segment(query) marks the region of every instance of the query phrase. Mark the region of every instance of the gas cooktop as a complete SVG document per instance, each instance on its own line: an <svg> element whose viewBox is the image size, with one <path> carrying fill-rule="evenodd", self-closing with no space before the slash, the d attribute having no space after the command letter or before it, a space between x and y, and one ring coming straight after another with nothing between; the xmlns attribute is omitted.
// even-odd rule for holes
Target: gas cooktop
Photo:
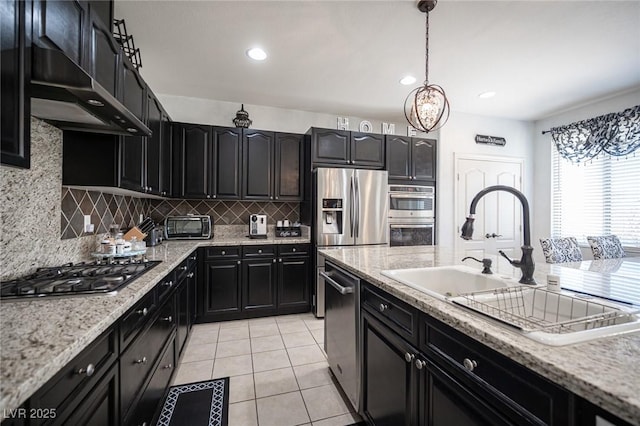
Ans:
<svg viewBox="0 0 640 426"><path fill-rule="evenodd" d="M136 260L127 260L114 263L100 261L89 263L68 264L56 267L38 268L35 273L16 279L0 283L0 300L59 296L105 294L113 294L136 279L149 270L157 265L161 261Z"/></svg>

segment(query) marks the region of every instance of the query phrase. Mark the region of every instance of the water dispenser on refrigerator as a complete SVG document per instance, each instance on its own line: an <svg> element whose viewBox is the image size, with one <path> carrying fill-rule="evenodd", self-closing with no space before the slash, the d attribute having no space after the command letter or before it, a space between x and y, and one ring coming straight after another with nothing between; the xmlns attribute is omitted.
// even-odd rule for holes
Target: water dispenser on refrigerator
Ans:
<svg viewBox="0 0 640 426"><path fill-rule="evenodd" d="M343 206L342 199L332 199L326 198L322 200L322 215L321 234L341 234L343 230Z"/></svg>

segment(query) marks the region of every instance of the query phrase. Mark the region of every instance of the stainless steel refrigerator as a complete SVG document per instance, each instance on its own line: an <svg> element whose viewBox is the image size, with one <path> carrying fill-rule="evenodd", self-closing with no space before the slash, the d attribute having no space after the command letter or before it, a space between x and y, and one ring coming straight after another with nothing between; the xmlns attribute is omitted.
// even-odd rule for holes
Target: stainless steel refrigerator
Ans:
<svg viewBox="0 0 640 426"><path fill-rule="evenodd" d="M359 245L387 245L389 240L388 217L388 176L387 171L356 169L330 168L316 168L314 172L314 204L313 208L315 233L314 240L317 249ZM316 269L316 316L324 318L324 279L319 275L324 269L324 258L317 254Z"/></svg>

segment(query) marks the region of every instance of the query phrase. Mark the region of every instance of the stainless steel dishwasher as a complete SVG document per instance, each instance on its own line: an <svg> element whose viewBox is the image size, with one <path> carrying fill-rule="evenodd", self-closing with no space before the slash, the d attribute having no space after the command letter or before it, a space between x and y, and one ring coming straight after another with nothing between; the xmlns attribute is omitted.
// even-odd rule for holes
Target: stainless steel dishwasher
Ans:
<svg viewBox="0 0 640 426"><path fill-rule="evenodd" d="M360 409L360 385L361 381L360 350L360 279L327 261L325 265L325 272L320 272L325 282L325 335L324 346L330 368L356 411Z"/></svg>

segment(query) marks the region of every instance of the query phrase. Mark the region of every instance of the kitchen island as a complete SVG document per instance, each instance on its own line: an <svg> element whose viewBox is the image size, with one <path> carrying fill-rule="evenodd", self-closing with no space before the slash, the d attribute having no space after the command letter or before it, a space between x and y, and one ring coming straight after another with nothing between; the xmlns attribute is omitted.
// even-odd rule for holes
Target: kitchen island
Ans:
<svg viewBox="0 0 640 426"><path fill-rule="evenodd" d="M161 245L147 248L146 258L162 262L113 295L96 295L4 301L0 306L0 409L6 418L12 409L16 409L65 366L107 330L144 297L195 250L201 247L256 245L309 244L308 228L304 227L302 237L276 238L271 229L266 239L250 239L245 237L247 231L246 226L215 226L215 237L209 240L179 241L166 241Z"/></svg>
<svg viewBox="0 0 640 426"><path fill-rule="evenodd" d="M359 247L321 250L321 254L328 260L362 278L366 281L529 369L599 407L633 424L640 424L640 370L637 366L637 361L640 357L640 331L566 346L552 347L537 343L507 327L411 288L381 274L382 270L455 265L461 264L462 255L437 247ZM561 266L537 262L535 278L538 283L545 283L547 272L558 273L559 268L567 268L596 276L606 281L615 267L620 268L626 263L637 264L639 259L630 258L625 260L581 262ZM497 273L519 278L519 272L510 266L498 267ZM614 265L611 269L606 265Z"/></svg>

